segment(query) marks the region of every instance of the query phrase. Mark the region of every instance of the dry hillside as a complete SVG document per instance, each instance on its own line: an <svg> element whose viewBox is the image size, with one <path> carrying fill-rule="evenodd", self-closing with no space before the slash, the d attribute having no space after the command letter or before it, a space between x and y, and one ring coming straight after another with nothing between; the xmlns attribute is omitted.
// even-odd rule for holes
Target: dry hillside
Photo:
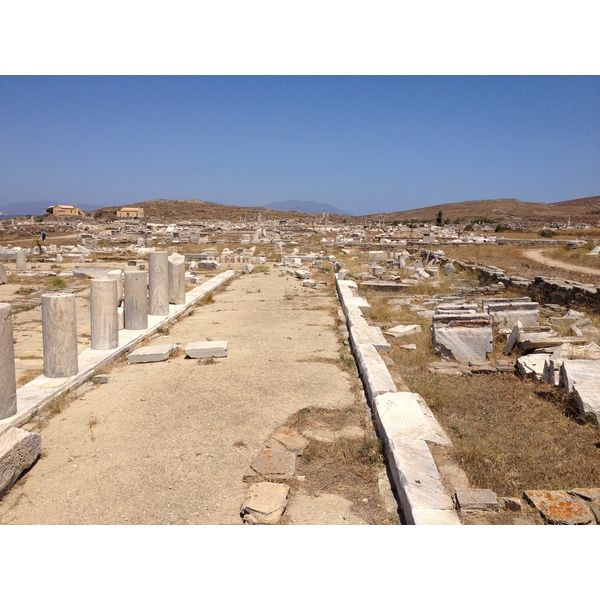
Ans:
<svg viewBox="0 0 600 600"><path fill-rule="evenodd" d="M438 212L442 211L444 220L448 219L452 222L457 219L463 222L481 219L507 224L516 227L539 227L553 223L565 223L570 217L572 224L585 223L596 225L600 219L600 196L591 197L548 204L527 202L514 199L477 200L444 204L440 204L428 207L382 214L368 215L372 219L377 219L383 216L387 222L412 220L419 221L435 221Z"/></svg>

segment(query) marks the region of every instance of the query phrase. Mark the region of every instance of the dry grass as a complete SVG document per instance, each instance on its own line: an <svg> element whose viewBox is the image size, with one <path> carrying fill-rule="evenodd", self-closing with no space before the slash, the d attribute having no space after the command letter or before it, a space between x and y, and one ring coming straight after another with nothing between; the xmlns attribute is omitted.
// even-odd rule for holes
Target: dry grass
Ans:
<svg viewBox="0 0 600 600"><path fill-rule="evenodd" d="M363 436L357 438L345 437L340 433L330 442L312 440L298 459L296 465L296 472L307 477L303 483L294 483L291 487L292 494L301 489L303 493L316 496L322 493L337 494L353 502L353 512L369 524L395 524L396 520L385 509L378 487L378 476L385 468L385 462L381 444L371 427L367 427ZM301 432L307 429L339 432L346 427L365 427L364 413L358 403L351 410L332 410L316 408L304 408L288 419L286 425Z"/></svg>
<svg viewBox="0 0 600 600"><path fill-rule="evenodd" d="M431 319L423 319L404 307L397 312L396 322L421 324L422 332L410 336L391 340L391 356L395 363L390 372L403 378L411 391L419 393L427 403L454 444L449 456L465 470L472 486L492 489L500 495L521 496L524 489L571 489L577 487L598 487L600 480L600 431L590 423L583 422L576 416L571 399L555 388L530 381L523 381L513 374L458 376L430 374L427 365L440 359L433 349L430 337ZM495 354L500 357L500 346L506 341L503 335L496 340ZM398 346L416 342L417 351L406 351Z"/></svg>

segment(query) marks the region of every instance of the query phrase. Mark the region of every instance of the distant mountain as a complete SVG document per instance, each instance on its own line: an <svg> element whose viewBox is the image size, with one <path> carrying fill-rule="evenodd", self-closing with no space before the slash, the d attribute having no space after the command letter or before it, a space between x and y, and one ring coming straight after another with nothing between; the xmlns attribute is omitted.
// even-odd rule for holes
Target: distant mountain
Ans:
<svg viewBox="0 0 600 600"><path fill-rule="evenodd" d="M264 205L264 208L279 211L292 211L313 214L322 214L324 210L326 213L339 215L352 216L352 215L332 205L323 203L317 203L309 201L291 200L289 201L277 202Z"/></svg>
<svg viewBox="0 0 600 600"><path fill-rule="evenodd" d="M0 213L10 216L42 215L46 214L46 209L53 204L68 204L67 202L55 201L57 202L50 203L38 201L30 201L32 202L12 203L0 206ZM74 204L82 211L87 212L101 208L101 205L86 205Z"/></svg>

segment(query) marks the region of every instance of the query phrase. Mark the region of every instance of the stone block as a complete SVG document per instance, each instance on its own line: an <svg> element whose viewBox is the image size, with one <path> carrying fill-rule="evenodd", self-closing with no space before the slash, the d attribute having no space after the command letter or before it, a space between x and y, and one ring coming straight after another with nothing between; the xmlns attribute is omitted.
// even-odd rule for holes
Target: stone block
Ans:
<svg viewBox="0 0 600 600"><path fill-rule="evenodd" d="M376 421L382 430L385 438L397 437L403 439L417 439L449 447L453 445L423 399L417 393L407 392L393 392L378 395L374 401L374 409Z"/></svg>
<svg viewBox="0 0 600 600"><path fill-rule="evenodd" d="M391 336L395 338L407 336L416 333L421 332L421 326L417 324L412 324L408 325L399 325L388 329L384 331L385 334Z"/></svg>
<svg viewBox="0 0 600 600"><path fill-rule="evenodd" d="M493 352L493 336L491 324L487 326L473 327L453 327L433 328L433 344L436 351L440 353L443 358L467 362L473 360L487 360L487 354Z"/></svg>
<svg viewBox="0 0 600 600"><path fill-rule="evenodd" d="M497 495L492 490L486 489L464 488L458 488L455 492L456 502L459 509L464 512L475 511L499 511L499 505Z"/></svg>
<svg viewBox="0 0 600 600"><path fill-rule="evenodd" d="M388 341L384 337L380 328L373 326L369 326L365 321L365 325L355 325L350 328L350 335L352 338L354 344L372 344L376 349L388 352L391 350L391 346Z"/></svg>
<svg viewBox="0 0 600 600"><path fill-rule="evenodd" d="M228 341L204 341L202 342L192 342L187 345L185 349L186 356L190 358L220 358L227 357L228 347Z"/></svg>
<svg viewBox="0 0 600 600"><path fill-rule="evenodd" d="M416 524L420 522L420 515L433 513L420 511L448 511L453 512L454 506L452 499L443 486L440 474L425 441L419 440L406 441L396 438L391 438L386 445L386 453L396 488L407 524ZM436 512L432 514L442 515Z"/></svg>
<svg viewBox="0 0 600 600"><path fill-rule="evenodd" d="M358 364L358 369L362 376L367 395L371 401L379 394L387 392L396 392L397 388L383 360L375 348L370 344L359 344L355 346L356 359Z"/></svg>
<svg viewBox="0 0 600 600"><path fill-rule="evenodd" d="M134 364L148 363L166 361L170 356L173 349L173 344L163 344L161 345L155 345L142 347L132 352L128 355L128 362Z"/></svg>
<svg viewBox="0 0 600 600"><path fill-rule="evenodd" d="M0 435L0 497L13 486L23 471L31 467L37 459L41 452L41 435L13 427L11 427Z"/></svg>
<svg viewBox="0 0 600 600"><path fill-rule="evenodd" d="M252 524L274 524L278 523L285 509L287 501L287 496L289 492L289 486L279 483L262 482L251 485L244 499L241 509L241 514L245 523Z"/></svg>

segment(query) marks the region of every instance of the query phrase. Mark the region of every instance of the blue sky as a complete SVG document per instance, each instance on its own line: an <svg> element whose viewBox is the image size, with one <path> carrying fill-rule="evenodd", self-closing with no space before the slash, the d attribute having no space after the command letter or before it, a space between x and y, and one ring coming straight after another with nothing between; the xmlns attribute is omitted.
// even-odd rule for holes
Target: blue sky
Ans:
<svg viewBox="0 0 600 600"><path fill-rule="evenodd" d="M0 84L0 204L34 201L53 203L117 205L159 198L204 200L217 203L256 206L293 199L332 204L355 215L394 211L454 201L510 197L533 202L552 202L600 194L600 76L40 76L2 76Z"/></svg>

